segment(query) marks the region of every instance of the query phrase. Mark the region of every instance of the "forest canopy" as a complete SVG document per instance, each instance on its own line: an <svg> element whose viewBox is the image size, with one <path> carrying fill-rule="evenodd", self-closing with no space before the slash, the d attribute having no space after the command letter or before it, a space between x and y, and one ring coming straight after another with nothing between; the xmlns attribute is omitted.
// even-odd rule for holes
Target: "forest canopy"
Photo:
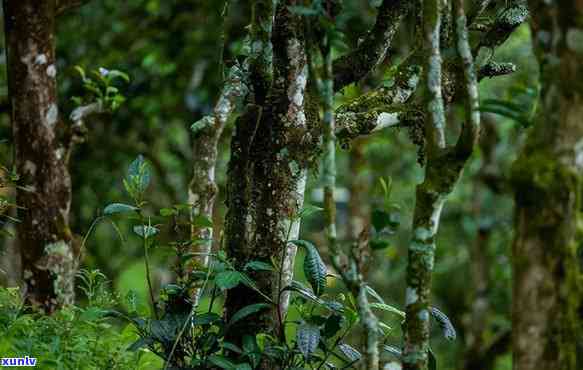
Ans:
<svg viewBox="0 0 583 370"><path fill-rule="evenodd" d="M583 2L576 0L254 0L242 1L125 0L2 0L0 53L0 366L35 366L45 369L161 369L572 370L583 370Z"/></svg>

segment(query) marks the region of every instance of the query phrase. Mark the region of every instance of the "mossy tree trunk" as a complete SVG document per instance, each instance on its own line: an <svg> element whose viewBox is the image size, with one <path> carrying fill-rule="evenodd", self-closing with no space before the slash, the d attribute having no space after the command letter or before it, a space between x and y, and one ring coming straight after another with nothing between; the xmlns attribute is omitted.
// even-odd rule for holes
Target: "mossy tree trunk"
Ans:
<svg viewBox="0 0 583 370"><path fill-rule="evenodd" d="M299 231L298 214L302 206L308 166L315 156L318 148L316 140L318 135L311 131L319 124L317 113L313 114L306 106L310 103L308 88L308 69L302 19L288 10L289 2L280 2L275 10L272 1L256 1L254 8L254 24L258 24L254 36L253 51L258 55L250 63L250 83L253 93L253 101L237 122L231 148L232 155L228 171L227 200L228 210L225 227L225 244L228 256L234 260L237 267L241 268L252 259L270 263L273 259L283 271L291 273L296 249L287 244L288 239L296 239ZM252 335L261 332L278 335L285 312L285 297L280 297L279 291L287 284L290 276L285 273L281 280L275 272L264 271L251 274L258 288L275 302L281 298L279 313L275 307L238 324L234 332ZM266 300L260 294L246 286L241 285L228 291L225 307L227 318L245 306ZM242 338L232 338L233 343L239 343ZM272 368L267 363L265 368Z"/></svg>
<svg viewBox="0 0 583 370"><path fill-rule="evenodd" d="M23 278L28 302L50 313L63 304L72 303L74 298L73 284L76 258L73 248L73 239L69 226L69 214L71 195L71 181L67 166L67 149L61 144L64 134L57 103L55 56L55 18L57 13L56 2L49 0L5 0L4 4L5 32L8 57L8 84L12 110L12 122L16 169L20 177L16 198L19 207L18 239L22 260ZM67 2L59 2L64 11Z"/></svg>
<svg viewBox="0 0 583 370"><path fill-rule="evenodd" d="M515 224L516 235L513 245L513 336L514 370L545 369L572 370L580 369L583 364L577 362L577 341L582 329L580 314L583 300L581 271L577 258L577 250L581 241L576 238L578 224L581 220L581 196L583 192L583 76L583 2L572 1L530 1L532 36L535 53L540 64L541 89L539 111L524 148L513 166L512 175L516 203Z"/></svg>

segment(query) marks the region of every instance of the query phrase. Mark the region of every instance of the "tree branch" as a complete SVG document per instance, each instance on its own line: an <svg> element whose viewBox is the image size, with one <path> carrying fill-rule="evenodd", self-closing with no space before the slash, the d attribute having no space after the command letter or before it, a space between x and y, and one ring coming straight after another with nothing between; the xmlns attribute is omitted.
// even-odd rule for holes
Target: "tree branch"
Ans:
<svg viewBox="0 0 583 370"><path fill-rule="evenodd" d="M384 59L389 48L402 20L407 14L411 7L411 1L401 0L384 0L379 9L376 21L373 27L369 32L364 41L354 50L348 54L341 57L334 62L334 69L335 73L334 82L334 88L337 92L349 84L357 82L364 77L380 63Z"/></svg>
<svg viewBox="0 0 583 370"><path fill-rule="evenodd" d="M480 123L479 101L478 84L471 50L468 37L467 21L464 10L464 4L463 0L456 0L454 3L454 11L456 27L455 31L457 40L457 50L463 65L463 72L466 91L465 109L466 115L460 136L456 145L456 150L459 157L464 158L468 158L476 145L479 137Z"/></svg>
<svg viewBox="0 0 583 370"><path fill-rule="evenodd" d="M55 11L56 16L59 16L71 10L82 6L91 1L92 0L58 0L57 5Z"/></svg>

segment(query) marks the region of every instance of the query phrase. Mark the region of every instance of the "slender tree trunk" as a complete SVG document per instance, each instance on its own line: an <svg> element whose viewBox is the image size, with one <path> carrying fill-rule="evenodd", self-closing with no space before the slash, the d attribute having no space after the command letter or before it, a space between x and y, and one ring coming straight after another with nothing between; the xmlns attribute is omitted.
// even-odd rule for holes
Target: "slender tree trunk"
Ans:
<svg viewBox="0 0 583 370"><path fill-rule="evenodd" d="M516 234L513 246L513 334L514 370L548 369L567 370L581 369L582 364L577 362L577 339L581 332L582 280L577 254L580 242L576 240L577 227L581 219L581 198L583 191L583 51L580 37L583 33L583 5L582 1L530 1L532 17L531 23L534 47L541 71L541 91L539 112L522 153L513 165L512 176L516 202L515 221Z"/></svg>
<svg viewBox="0 0 583 370"><path fill-rule="evenodd" d="M466 161L472 153L479 135L480 119L478 108L477 80L468 38L468 33L463 0L456 0L453 5L457 49L463 71L463 85L465 89L465 119L461 133L455 146L446 146L444 101L442 93L442 61L440 49L442 4L441 0L426 0L423 4L425 64L426 112L426 121L425 126L427 146L427 161L424 180L416 189L416 200L413 219L413 236L408 251L408 261L406 279L406 319L404 325L404 333L403 368L407 370L427 370L428 362L430 317L429 308L431 282L434 263L437 233L442 211L447 197L453 190L460 176Z"/></svg>
<svg viewBox="0 0 583 370"><path fill-rule="evenodd" d="M17 171L21 178L16 200L21 209L18 215L18 242L21 250L24 282L29 303L51 312L61 305L72 303L74 298L73 283L75 271L75 256L72 246L72 236L69 226L69 213L71 194L71 181L67 168L65 150L60 144L61 135L56 86L55 53L55 1L45 0L5 0L4 5L6 42L8 53L8 77L9 93L12 104L12 121Z"/></svg>

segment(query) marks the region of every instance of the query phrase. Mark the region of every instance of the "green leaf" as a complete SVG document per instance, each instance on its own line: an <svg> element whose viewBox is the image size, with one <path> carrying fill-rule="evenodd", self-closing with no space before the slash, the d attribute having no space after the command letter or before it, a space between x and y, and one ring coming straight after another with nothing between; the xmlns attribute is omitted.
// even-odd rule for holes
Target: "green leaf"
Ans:
<svg viewBox="0 0 583 370"><path fill-rule="evenodd" d="M236 366L236 370L252 370L252 367L247 363L243 363L241 364L237 364Z"/></svg>
<svg viewBox="0 0 583 370"><path fill-rule="evenodd" d="M300 210L299 216L300 218L304 218L309 216L315 213L323 211L324 209L320 207L313 205L309 204L305 204L301 211Z"/></svg>
<svg viewBox="0 0 583 370"><path fill-rule="evenodd" d="M134 226L133 230L136 234L145 239L152 237L159 233L159 229L155 227L147 225L137 225L139 226Z"/></svg>
<svg viewBox="0 0 583 370"><path fill-rule="evenodd" d="M352 362L354 362L360 360L362 356L360 352L351 346L345 343L339 343L338 348L344 356L350 360Z"/></svg>
<svg viewBox="0 0 583 370"><path fill-rule="evenodd" d="M172 208L161 208L159 212L161 216L166 217L178 214L178 212L176 209Z"/></svg>
<svg viewBox="0 0 583 370"><path fill-rule="evenodd" d="M255 271L273 271L274 269L272 265L268 263L260 261L250 261L244 266L244 270L246 271L250 270Z"/></svg>
<svg viewBox="0 0 583 370"><path fill-rule="evenodd" d="M128 169L128 175L129 183L133 185L135 190L140 193L143 193L149 185L151 177L151 174L149 166L142 155L139 155L130 165Z"/></svg>
<svg viewBox="0 0 583 370"><path fill-rule="evenodd" d="M435 356L431 348L430 347L428 354L428 370L437 370L437 361Z"/></svg>
<svg viewBox="0 0 583 370"><path fill-rule="evenodd" d="M213 323L221 320L221 316L215 313L211 312L206 312L208 313L198 314L200 315L195 315L192 321L193 326L194 325L209 325Z"/></svg>
<svg viewBox="0 0 583 370"><path fill-rule="evenodd" d="M376 231L380 231L389 226L390 224L389 220L390 216L389 212L379 209L377 209L372 211L371 218L371 222Z"/></svg>
<svg viewBox="0 0 583 370"><path fill-rule="evenodd" d="M371 286L367 285L365 287L366 292L373 297L380 303L386 304L384 300Z"/></svg>
<svg viewBox="0 0 583 370"><path fill-rule="evenodd" d="M118 70L109 70L107 74L107 78L108 76L109 80L113 80L117 78L120 78L129 83L130 82L130 78L128 74Z"/></svg>
<svg viewBox="0 0 583 370"><path fill-rule="evenodd" d="M147 337L145 338L141 337L126 349L129 350L127 351L134 352L153 343L154 342L153 338Z"/></svg>
<svg viewBox="0 0 583 370"><path fill-rule="evenodd" d="M212 228L213 226L213 222L208 217L199 214L193 217L192 222L193 226L197 227L206 228Z"/></svg>
<svg viewBox="0 0 583 370"><path fill-rule="evenodd" d="M218 287L222 290L226 290L231 289L237 286L241 281L241 274L236 271L224 271L217 274L215 278L215 282Z"/></svg>
<svg viewBox="0 0 583 370"><path fill-rule="evenodd" d="M452 323L445 313L444 313L435 307L430 307L430 311L431 315L435 320L438 324L442 330L444 336L447 340L451 341L455 340L457 336L456 331Z"/></svg>
<svg viewBox="0 0 583 370"><path fill-rule="evenodd" d="M233 370L237 368L237 365L228 360L226 357L218 355L213 355L209 356L209 361L214 365L220 367L218 368L227 369L233 369Z"/></svg>
<svg viewBox="0 0 583 370"><path fill-rule="evenodd" d="M319 11L315 9L303 6L288 6L289 11L295 14L303 16L315 16L319 14Z"/></svg>
<svg viewBox="0 0 583 370"><path fill-rule="evenodd" d="M303 323L298 327L296 337L297 342L299 350L304 356L307 360L316 350L320 339L320 330L317 326L305 323Z"/></svg>
<svg viewBox="0 0 583 370"><path fill-rule="evenodd" d="M110 204L104 208L104 213L105 215L109 215L119 213L125 213L129 212L138 211L139 209L137 207L125 204L119 203L114 203Z"/></svg>
<svg viewBox="0 0 583 370"><path fill-rule="evenodd" d="M254 304L246 306L239 310L233 315L228 324L230 326L243 319L250 315L254 314L264 309L269 307L271 305L264 303L256 303L258 304Z"/></svg>
<svg viewBox="0 0 583 370"><path fill-rule="evenodd" d="M223 348L228 350L229 351L234 352L238 354L242 354L243 352L243 350L239 347L229 342L223 342Z"/></svg>
<svg viewBox="0 0 583 370"><path fill-rule="evenodd" d="M394 307L387 304L379 303L371 303L368 305L372 308L374 308L393 313L402 317L403 318L405 318L405 313L397 308Z"/></svg>
<svg viewBox="0 0 583 370"><path fill-rule="evenodd" d="M325 338L330 338L337 334L340 331L343 318L342 316L333 314L328 317L324 325L323 333L322 333Z"/></svg>
<svg viewBox="0 0 583 370"><path fill-rule="evenodd" d="M388 345L384 345L382 346L383 350L387 352L395 357L400 360L402 359L402 353L401 349L398 348L393 346Z"/></svg>
<svg viewBox="0 0 583 370"><path fill-rule="evenodd" d="M308 281L312 287L316 296L320 296L324 291L326 287L326 282L327 268L314 245L308 241L302 240L294 240L290 241L299 247L303 247L305 249L306 253L304 261L304 272Z"/></svg>

